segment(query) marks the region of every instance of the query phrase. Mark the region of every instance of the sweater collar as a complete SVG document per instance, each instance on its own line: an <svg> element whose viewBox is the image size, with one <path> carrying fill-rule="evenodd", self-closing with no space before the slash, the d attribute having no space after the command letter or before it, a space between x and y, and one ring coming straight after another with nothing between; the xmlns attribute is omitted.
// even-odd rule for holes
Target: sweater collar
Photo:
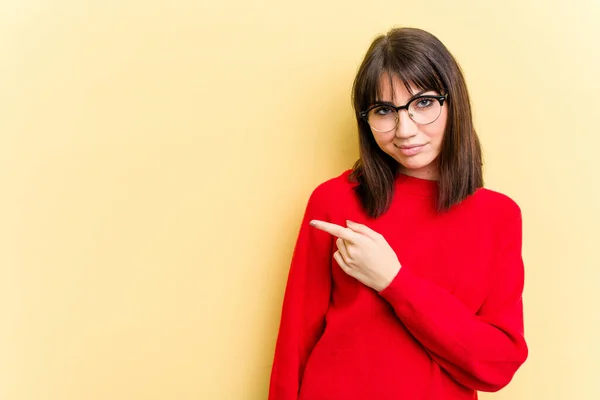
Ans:
<svg viewBox="0 0 600 400"><path fill-rule="evenodd" d="M413 177L405 174L399 173L396 178L396 186L397 190L401 193L408 193L417 195L425 197L434 197L437 195L439 186L437 181Z"/></svg>

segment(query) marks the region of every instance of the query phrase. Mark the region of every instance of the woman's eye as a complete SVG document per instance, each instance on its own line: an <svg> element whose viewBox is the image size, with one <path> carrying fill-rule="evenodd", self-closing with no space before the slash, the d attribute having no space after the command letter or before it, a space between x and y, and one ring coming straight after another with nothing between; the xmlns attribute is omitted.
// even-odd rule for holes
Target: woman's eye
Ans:
<svg viewBox="0 0 600 400"><path fill-rule="evenodd" d="M422 98L418 100L416 105L418 109L419 108L426 108L432 105L434 99L430 98Z"/></svg>
<svg viewBox="0 0 600 400"><path fill-rule="evenodd" d="M378 115L387 115L393 112L393 110L389 107L380 107L376 109L375 112Z"/></svg>

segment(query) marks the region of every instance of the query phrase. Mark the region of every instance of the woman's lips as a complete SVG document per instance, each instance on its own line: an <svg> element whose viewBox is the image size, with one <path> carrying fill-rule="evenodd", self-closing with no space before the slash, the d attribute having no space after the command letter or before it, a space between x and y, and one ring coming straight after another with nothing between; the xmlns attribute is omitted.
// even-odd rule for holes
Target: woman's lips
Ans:
<svg viewBox="0 0 600 400"><path fill-rule="evenodd" d="M413 156L421 152L421 150L426 146L424 145L405 145L401 146L395 145L405 156Z"/></svg>

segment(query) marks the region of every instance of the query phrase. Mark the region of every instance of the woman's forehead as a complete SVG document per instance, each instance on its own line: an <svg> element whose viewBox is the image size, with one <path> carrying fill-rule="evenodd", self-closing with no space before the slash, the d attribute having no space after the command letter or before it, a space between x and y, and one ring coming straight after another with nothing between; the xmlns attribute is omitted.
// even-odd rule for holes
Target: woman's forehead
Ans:
<svg viewBox="0 0 600 400"><path fill-rule="evenodd" d="M377 100L392 100L397 98L402 99L408 99L417 93L422 91L427 88L423 88L410 81L404 81L398 76L394 75L390 76L389 74L382 74L378 83Z"/></svg>

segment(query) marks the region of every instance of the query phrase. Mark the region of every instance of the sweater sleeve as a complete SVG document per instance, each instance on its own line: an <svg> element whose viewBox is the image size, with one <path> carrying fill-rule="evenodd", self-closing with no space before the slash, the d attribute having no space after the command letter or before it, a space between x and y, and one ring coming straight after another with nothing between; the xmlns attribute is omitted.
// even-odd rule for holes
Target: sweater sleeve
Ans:
<svg viewBox="0 0 600 400"><path fill-rule="evenodd" d="M475 314L453 295L430 281L414 275L409 268L402 268L391 284L379 293L392 305L400 320L440 366L459 383L474 390L493 392L499 390L508 384L517 370L526 361L528 350L524 337L522 294L524 282L524 271L521 252L522 242L522 223L520 210L514 202L511 212L504 220L500 236L489 292L480 310Z"/></svg>
<svg viewBox="0 0 600 400"><path fill-rule="evenodd" d="M321 191L318 187L309 199L292 258L283 303L279 329L270 379L269 400L297 400L306 362L312 350L322 334L325 326L325 317L329 304L331 289L331 265L333 240L329 234L308 226L311 219L327 220L325 209L326 202Z"/></svg>

